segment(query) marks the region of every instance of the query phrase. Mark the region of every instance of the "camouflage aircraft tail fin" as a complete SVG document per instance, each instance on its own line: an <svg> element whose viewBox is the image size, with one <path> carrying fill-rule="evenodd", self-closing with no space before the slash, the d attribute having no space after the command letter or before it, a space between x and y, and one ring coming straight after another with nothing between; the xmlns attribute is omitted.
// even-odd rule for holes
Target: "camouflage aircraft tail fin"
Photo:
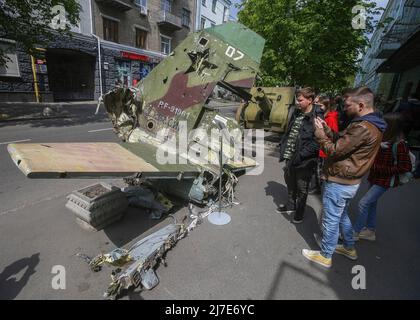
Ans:
<svg viewBox="0 0 420 320"><path fill-rule="evenodd" d="M236 49L236 53L231 49L227 51L228 55L232 55L233 59L241 57L241 53L248 56L251 59L258 64L260 64L265 42L265 39L253 31L241 24L236 22L229 22L219 25L215 26L206 30L208 33L213 35L229 44L232 48Z"/></svg>

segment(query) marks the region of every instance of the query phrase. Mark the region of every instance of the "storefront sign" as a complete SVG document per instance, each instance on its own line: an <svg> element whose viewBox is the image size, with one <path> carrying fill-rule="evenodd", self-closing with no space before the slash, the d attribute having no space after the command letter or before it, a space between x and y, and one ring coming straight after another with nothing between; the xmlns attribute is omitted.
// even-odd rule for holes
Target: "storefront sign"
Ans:
<svg viewBox="0 0 420 320"><path fill-rule="evenodd" d="M142 55L129 52L121 51L121 57L124 58L132 60L137 60L144 61L148 62L149 61L149 57L145 55Z"/></svg>

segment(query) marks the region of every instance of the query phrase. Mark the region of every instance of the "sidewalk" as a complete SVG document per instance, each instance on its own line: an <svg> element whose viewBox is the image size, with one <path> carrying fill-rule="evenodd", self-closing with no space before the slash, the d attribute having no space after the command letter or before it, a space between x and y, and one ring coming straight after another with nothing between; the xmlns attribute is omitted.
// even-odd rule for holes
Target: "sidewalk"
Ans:
<svg viewBox="0 0 420 320"><path fill-rule="evenodd" d="M11 121L35 120L40 119L51 119L71 117L76 114L88 110L91 112L97 109L98 101L77 101L73 102L39 102L41 103L33 102L0 102L0 122ZM235 109L241 104L234 101L228 101L220 99L215 99L210 102L209 107L217 109L224 108L237 110ZM234 111L227 115L234 117Z"/></svg>
<svg viewBox="0 0 420 320"><path fill-rule="evenodd" d="M76 102L54 102L50 103L44 102L39 103L35 102L0 102L0 122L5 121L33 120L38 119L50 119L70 117L74 114L84 109L88 109L91 110L97 108L97 101L78 101Z"/></svg>

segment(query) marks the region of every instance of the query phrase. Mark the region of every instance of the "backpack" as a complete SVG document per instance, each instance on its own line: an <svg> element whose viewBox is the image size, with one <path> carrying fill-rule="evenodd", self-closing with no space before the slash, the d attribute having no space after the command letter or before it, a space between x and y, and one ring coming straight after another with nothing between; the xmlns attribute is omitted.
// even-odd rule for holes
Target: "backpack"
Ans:
<svg viewBox="0 0 420 320"><path fill-rule="evenodd" d="M403 185L406 184L414 179L414 173L416 169L416 158L414 154L410 151L409 150L409 155L412 167L411 171L405 173L399 174L399 185ZM398 142L392 145L392 152L394 161L394 165L397 165L398 160L397 158L397 154ZM391 186L394 185L395 181L395 177L393 176L391 180Z"/></svg>

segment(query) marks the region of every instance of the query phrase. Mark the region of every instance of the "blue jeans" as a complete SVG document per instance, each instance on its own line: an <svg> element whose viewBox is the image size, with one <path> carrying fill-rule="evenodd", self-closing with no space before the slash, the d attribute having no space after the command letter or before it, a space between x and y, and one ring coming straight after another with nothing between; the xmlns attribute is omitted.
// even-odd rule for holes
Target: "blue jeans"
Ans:
<svg viewBox="0 0 420 320"><path fill-rule="evenodd" d="M323 208L324 210L322 222L322 231L323 233L321 245L321 252L324 257L331 258L338 242L339 232L340 226L344 239L343 243L345 247L350 249L354 247L353 232L353 228L348 213L348 209L350 202L355 195L360 185L346 185L330 182L324 182L323 203Z"/></svg>
<svg viewBox="0 0 420 320"><path fill-rule="evenodd" d="M371 230L375 230L376 224L376 219L377 203L379 199L388 189L388 188L373 184L363 198L359 201L359 213L354 228L354 232L358 233L365 227Z"/></svg>

